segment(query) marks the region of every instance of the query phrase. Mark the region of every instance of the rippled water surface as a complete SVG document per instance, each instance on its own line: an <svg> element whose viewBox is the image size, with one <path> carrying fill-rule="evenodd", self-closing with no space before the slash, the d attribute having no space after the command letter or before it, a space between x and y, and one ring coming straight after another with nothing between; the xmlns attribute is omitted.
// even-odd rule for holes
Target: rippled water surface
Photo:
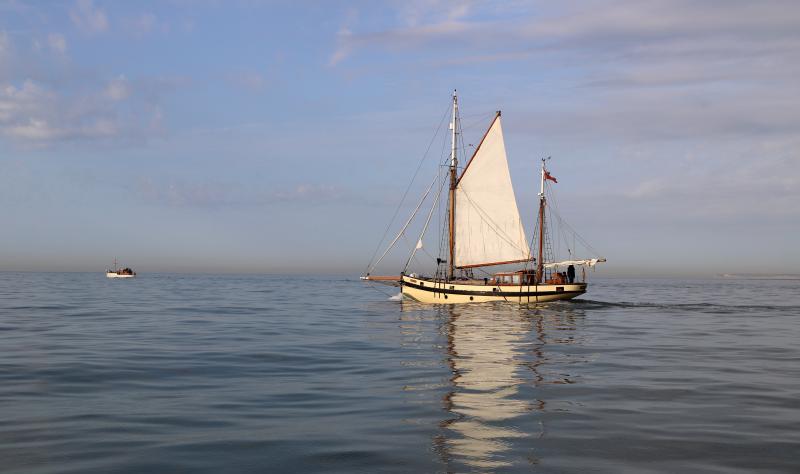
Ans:
<svg viewBox="0 0 800 474"><path fill-rule="evenodd" d="M581 300L530 307L507 304L432 306L389 300L392 288L379 287L383 294L353 278L146 274L131 280L108 280L101 274L0 273L0 472L9 473L162 472L720 472L797 472L800 467L800 280L595 280Z"/></svg>

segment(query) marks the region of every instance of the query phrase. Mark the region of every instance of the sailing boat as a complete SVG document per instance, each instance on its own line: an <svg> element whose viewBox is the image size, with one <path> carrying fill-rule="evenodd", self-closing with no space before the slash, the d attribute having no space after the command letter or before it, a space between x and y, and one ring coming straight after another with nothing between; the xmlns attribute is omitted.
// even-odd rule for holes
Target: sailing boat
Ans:
<svg viewBox="0 0 800 474"><path fill-rule="evenodd" d="M132 269L127 267L123 268L118 268L116 257L114 260L114 270L106 269L106 276L109 278L132 278L136 276L136 273Z"/></svg>
<svg viewBox="0 0 800 474"><path fill-rule="evenodd" d="M459 131L458 97L454 90L452 101L451 144L449 160L449 189L447 201L447 254L436 259L436 273L432 276L406 272L416 253L423 245L423 238L434 210L433 205L417 242L400 276L374 276L370 273L406 231L431 189L432 184L403 228L378 261L368 267L361 279L399 285L403 296L425 303L458 303L500 301L531 303L570 299L587 292L585 269L607 260L601 257L579 259L575 257L573 248L568 249L568 259L556 260L547 216L555 213L546 195L550 181L558 183L546 168L547 160L543 159L540 173L539 204L533 242L528 242L516 202L507 161L500 112L496 114L470 159L459 173L457 146ZM491 273L484 268L502 265L518 265L517 270ZM583 267L581 278L576 280L575 267ZM573 239L578 238L590 250L589 245L573 232ZM476 278L475 271L482 271L485 276Z"/></svg>

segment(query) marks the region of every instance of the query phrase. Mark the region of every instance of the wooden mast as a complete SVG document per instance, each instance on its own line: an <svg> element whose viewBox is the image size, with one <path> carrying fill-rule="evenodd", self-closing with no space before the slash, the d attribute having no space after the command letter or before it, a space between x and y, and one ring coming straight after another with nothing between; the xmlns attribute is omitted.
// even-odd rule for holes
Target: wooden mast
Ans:
<svg viewBox="0 0 800 474"><path fill-rule="evenodd" d="M536 279L537 284L542 283L543 271L543 250L544 228L544 208L545 204L544 197L540 198L539 217L539 237L537 266Z"/></svg>
<svg viewBox="0 0 800 474"><path fill-rule="evenodd" d="M541 184L539 196L540 200L538 221L539 227L538 252L536 279L536 283L541 284L543 277L543 243L545 234L544 231L544 220L545 198L544 190L545 172L545 159L542 159L541 180Z"/></svg>
<svg viewBox="0 0 800 474"><path fill-rule="evenodd" d="M456 140L457 128L457 116L458 106L456 89L453 93L453 103L452 120L450 125L452 130L451 137L451 152L450 175L449 200L449 251L447 279L452 280L454 276L455 231L455 193L457 182L457 158L456 154L457 146Z"/></svg>

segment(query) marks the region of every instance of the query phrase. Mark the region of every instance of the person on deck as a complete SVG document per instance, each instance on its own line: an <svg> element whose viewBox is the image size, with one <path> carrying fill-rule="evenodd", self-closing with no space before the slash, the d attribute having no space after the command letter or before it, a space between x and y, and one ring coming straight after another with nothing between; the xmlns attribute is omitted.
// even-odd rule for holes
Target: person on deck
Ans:
<svg viewBox="0 0 800 474"><path fill-rule="evenodd" d="M568 281L570 284L574 283L575 277L575 269L573 265L569 265L567 271Z"/></svg>

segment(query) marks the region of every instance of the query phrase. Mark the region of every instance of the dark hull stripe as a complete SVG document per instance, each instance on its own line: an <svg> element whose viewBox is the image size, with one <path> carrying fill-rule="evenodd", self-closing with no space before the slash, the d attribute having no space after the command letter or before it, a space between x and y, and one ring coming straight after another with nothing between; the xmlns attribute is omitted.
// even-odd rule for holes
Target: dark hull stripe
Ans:
<svg viewBox="0 0 800 474"><path fill-rule="evenodd" d="M576 296L585 293L585 289L576 291L538 291L527 292L487 291L455 290L425 286L403 281L401 286L407 286L424 291L436 293L462 295L479 296L517 297L537 297L555 295L572 295Z"/></svg>

